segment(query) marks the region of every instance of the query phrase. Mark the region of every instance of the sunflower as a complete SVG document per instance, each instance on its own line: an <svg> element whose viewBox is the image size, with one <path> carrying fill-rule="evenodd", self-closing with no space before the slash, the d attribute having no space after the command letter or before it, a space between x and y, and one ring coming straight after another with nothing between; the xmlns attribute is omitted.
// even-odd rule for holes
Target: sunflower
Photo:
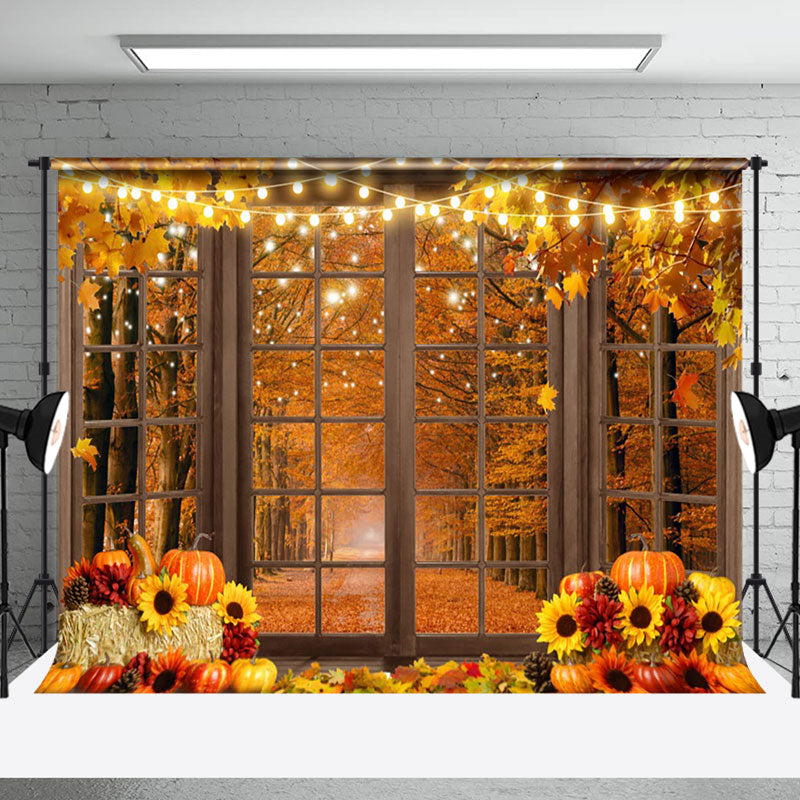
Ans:
<svg viewBox="0 0 800 800"><path fill-rule="evenodd" d="M739 610L739 602L734 600L734 595L730 593L722 594L713 591L709 591L702 594L694 604L699 620L699 628L696 636L702 641L703 651L707 653L710 648L717 655L720 644L736 637L735 627L740 627L741 623L736 617Z"/></svg>
<svg viewBox="0 0 800 800"><path fill-rule="evenodd" d="M645 585L639 590L632 587L627 591L621 592L619 599L623 606L620 622L622 627L622 634L628 646L650 644L658 634L657 629L662 623L662 604L663 596L655 593L652 587Z"/></svg>
<svg viewBox="0 0 800 800"><path fill-rule="evenodd" d="M161 575L151 575L146 577L141 585L141 591L137 607L142 613L141 620L147 623L147 630L159 632L163 629L168 634L172 632L172 627L182 625L185 621L189 605L186 601L188 587L179 576L162 571Z"/></svg>
<svg viewBox="0 0 800 800"><path fill-rule="evenodd" d="M190 662L182 653L182 648L175 650L171 649L153 658L152 665L151 679L148 687L144 691L150 690L154 693L173 693L180 685L188 669Z"/></svg>
<svg viewBox="0 0 800 800"><path fill-rule="evenodd" d="M683 692L688 693L716 693L721 691L720 685L715 672L714 666L706 657L695 650L691 650L688 654L673 654L669 663L669 667L678 677L683 685Z"/></svg>
<svg viewBox="0 0 800 800"><path fill-rule="evenodd" d="M595 655L589 667L592 684L597 691L605 693L641 693L645 691L636 681L634 671L634 662L627 659L624 653L618 653L615 646L605 650Z"/></svg>
<svg viewBox="0 0 800 800"><path fill-rule="evenodd" d="M578 603L577 593L567 594L554 595L550 602L545 601L538 615L538 622L539 642L548 642L548 652L555 652L560 660L564 656L584 649L581 632L575 614Z"/></svg>
<svg viewBox="0 0 800 800"><path fill-rule="evenodd" d="M223 591L218 594L217 601L213 607L226 624L235 624L239 623L250 626L254 625L262 618L256 612L256 602L250 590L240 584L230 581L225 584Z"/></svg>

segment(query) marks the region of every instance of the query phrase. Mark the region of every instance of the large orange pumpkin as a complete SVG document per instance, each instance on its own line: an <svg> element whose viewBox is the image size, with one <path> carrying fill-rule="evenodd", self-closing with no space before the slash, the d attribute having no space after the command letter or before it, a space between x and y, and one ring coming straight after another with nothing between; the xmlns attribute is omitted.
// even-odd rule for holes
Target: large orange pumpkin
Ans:
<svg viewBox="0 0 800 800"><path fill-rule="evenodd" d="M57 662L50 667L45 677L40 685L35 691L35 693L66 693L71 691L78 682L82 674L82 669L80 665L66 662Z"/></svg>
<svg viewBox="0 0 800 800"><path fill-rule="evenodd" d="M195 549L197 543L200 537L198 535L190 550L182 550L174 549L167 552L162 558L160 567L167 570L170 574L179 576L188 587L187 594L187 602L191 605L210 605L217 601L217 596L223 589L225 582L224 568L220 559L211 551L202 551Z"/></svg>
<svg viewBox="0 0 800 800"><path fill-rule="evenodd" d="M647 662L634 662L634 674L636 682L648 693L682 693L684 689L684 684L677 673L665 662L654 664Z"/></svg>
<svg viewBox="0 0 800 800"><path fill-rule="evenodd" d="M626 552L617 558L611 568L610 576L622 591L626 591L631 588L640 589L645 585L651 586L657 594L668 595L685 579L685 567L677 555L669 551L660 552L643 550Z"/></svg>
<svg viewBox="0 0 800 800"><path fill-rule="evenodd" d="M585 664L563 664L555 663L551 669L550 680L557 692L562 693L592 693L594 690L589 669Z"/></svg>

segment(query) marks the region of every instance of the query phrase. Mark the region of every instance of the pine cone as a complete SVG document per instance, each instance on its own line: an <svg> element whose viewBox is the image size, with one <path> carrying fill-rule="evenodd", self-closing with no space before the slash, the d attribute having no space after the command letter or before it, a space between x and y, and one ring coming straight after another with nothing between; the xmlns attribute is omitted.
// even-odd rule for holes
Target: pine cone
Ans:
<svg viewBox="0 0 800 800"><path fill-rule="evenodd" d="M539 652L531 652L523 661L523 669L526 679L530 681L538 691L545 691L545 687L549 682L553 661L547 654Z"/></svg>
<svg viewBox="0 0 800 800"><path fill-rule="evenodd" d="M224 627L221 659L231 663L238 659L249 659L255 655L258 649L258 640L254 629L241 623L232 624L227 622Z"/></svg>
<svg viewBox="0 0 800 800"><path fill-rule="evenodd" d="M541 686L537 691L537 693L557 693L557 691L551 682L549 680Z"/></svg>
<svg viewBox="0 0 800 800"><path fill-rule="evenodd" d="M691 580L687 579L678 584L674 591L674 595L683 599L688 603L695 603L700 597L699 591L695 585Z"/></svg>
<svg viewBox="0 0 800 800"><path fill-rule="evenodd" d="M141 681L140 673L137 669L133 668L125 670L117 681L108 688L108 693L131 693L138 687Z"/></svg>
<svg viewBox="0 0 800 800"><path fill-rule="evenodd" d="M64 601L65 607L69 610L75 610L79 608L84 604L89 602L89 594L90 586L88 580L83 577L77 577L71 581L64 591Z"/></svg>
<svg viewBox="0 0 800 800"><path fill-rule="evenodd" d="M122 564L110 564L93 569L90 591L90 603L97 605L113 605L128 606L127 593L127 583L131 570L130 566Z"/></svg>
<svg viewBox="0 0 800 800"><path fill-rule="evenodd" d="M595 595L603 595L614 601L618 600L620 592L616 583L609 576L604 576L599 579L595 586Z"/></svg>

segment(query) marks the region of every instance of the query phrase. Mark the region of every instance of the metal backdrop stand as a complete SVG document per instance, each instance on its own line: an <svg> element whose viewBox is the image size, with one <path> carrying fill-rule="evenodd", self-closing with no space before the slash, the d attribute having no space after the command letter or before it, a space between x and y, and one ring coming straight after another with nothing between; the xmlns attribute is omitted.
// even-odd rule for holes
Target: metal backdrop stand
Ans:
<svg viewBox="0 0 800 800"><path fill-rule="evenodd" d="M753 171L753 292L753 360L751 364L751 374L753 378L753 395L759 397L759 384L762 371L759 347L759 290L760 286L759 265L760 228L759 223L760 205L759 186L760 170L769 164L757 154L750 159L750 166ZM753 563L751 575L745 581L741 596L743 604L749 587L753 588L753 649L756 654L761 655L759 639L760 628L759 605L759 591L763 589L769 600L779 626L782 622L782 616L765 577L760 572L759 501L759 471L753 473ZM784 627L788 643L792 644L791 639Z"/></svg>
<svg viewBox="0 0 800 800"><path fill-rule="evenodd" d="M48 483L47 474L41 473L41 524L40 573L31 586L18 618L20 625L38 588L41 593L40 622L40 656L49 649L48 634L48 590L52 589L55 599L55 608L58 609L59 597L58 588L48 569ZM49 157L42 157L28 162L28 166L39 168L41 177L41 360L39 365L42 398L48 393L48 378L50 367L48 360L48 313L47 298L48 276L48 175L51 166ZM9 640L9 647L14 641L16 629Z"/></svg>

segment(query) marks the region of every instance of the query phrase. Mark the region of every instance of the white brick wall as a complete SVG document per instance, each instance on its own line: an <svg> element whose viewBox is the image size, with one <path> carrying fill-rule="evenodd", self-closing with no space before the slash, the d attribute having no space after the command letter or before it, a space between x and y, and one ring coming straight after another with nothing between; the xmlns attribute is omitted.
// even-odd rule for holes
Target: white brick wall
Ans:
<svg viewBox="0 0 800 800"><path fill-rule="evenodd" d="M41 156L386 156L471 156L749 156L757 152L771 162L762 177L762 319L763 397L778 406L794 403L800 394L800 365L796 358L800 325L800 86L668 86L491 84L461 85L178 85L141 83L137 85L62 86L30 85L0 86L0 396L23 405L38 398L39 174L26 166L27 159ZM785 442L769 469L762 474L762 567L784 603L788 586L791 462ZM38 570L38 480L16 445L11 452L11 551L15 603ZM745 320L750 318L750 214L745 215ZM745 573L750 569L750 532L745 514ZM745 177L745 208L751 209L749 172ZM745 510L749 508L750 479L745 479ZM54 361L56 325L52 331ZM745 364L751 358L745 342Z"/></svg>

